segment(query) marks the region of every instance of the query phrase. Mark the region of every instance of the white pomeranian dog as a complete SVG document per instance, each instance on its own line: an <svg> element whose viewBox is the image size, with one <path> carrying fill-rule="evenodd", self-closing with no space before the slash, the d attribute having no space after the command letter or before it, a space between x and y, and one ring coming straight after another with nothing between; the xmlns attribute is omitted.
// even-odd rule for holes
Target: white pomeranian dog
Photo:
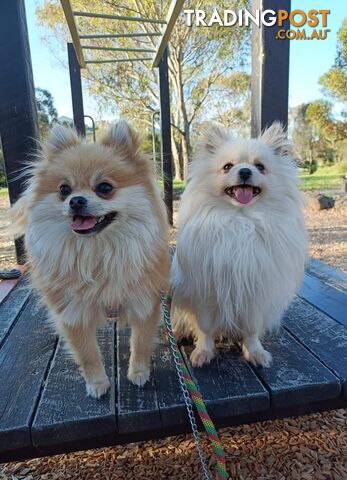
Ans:
<svg viewBox="0 0 347 480"><path fill-rule="evenodd" d="M193 335L196 344L191 356L192 365L199 367L211 361L215 354L215 339L221 334L241 343L245 360L267 368L271 363L271 354L263 348L261 341L266 332L278 327L282 316L302 282L307 254L307 236L302 209L303 199L298 187L295 162L290 155L291 145L280 123L274 123L257 139L234 139L229 133L215 126L208 130L198 147L196 157L191 166L189 181L181 200L178 222L178 240L172 268L173 308L173 324L178 338Z"/></svg>
<svg viewBox="0 0 347 480"><path fill-rule="evenodd" d="M114 306L121 307L121 317L131 325L130 356L128 379L141 387L150 377L150 362L156 330L160 317L160 289L167 289L170 267L167 214L154 180L151 164L141 153L139 138L132 128L123 120L109 128L97 143L91 144L79 138L73 130L56 125L43 145L42 152L31 167L31 177L25 191L11 211L18 235L24 233L30 278L50 312L50 316L85 378L87 394L98 399L108 391L110 384L106 374L96 337L96 331L99 324L105 321L108 309Z"/></svg>

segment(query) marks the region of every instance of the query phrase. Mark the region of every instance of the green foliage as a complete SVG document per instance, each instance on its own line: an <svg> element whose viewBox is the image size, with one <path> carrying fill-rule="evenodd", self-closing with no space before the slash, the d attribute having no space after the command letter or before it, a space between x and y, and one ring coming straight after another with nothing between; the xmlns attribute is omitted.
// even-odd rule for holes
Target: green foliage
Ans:
<svg viewBox="0 0 347 480"><path fill-rule="evenodd" d="M294 126L292 135L294 143L297 149L298 162L303 168L307 169L310 174L314 172L317 167L317 163L314 159L315 155L315 148L316 144L313 127L307 117L308 104L301 104L290 112L293 119Z"/></svg>
<svg viewBox="0 0 347 480"><path fill-rule="evenodd" d="M337 47L337 54L334 66L320 78L320 82L324 88L326 94L342 102L347 102L347 17L345 17L337 36L338 40Z"/></svg>
<svg viewBox="0 0 347 480"><path fill-rule="evenodd" d="M337 156L337 149L339 142L342 142L347 136L347 122L335 119L332 113L332 106L329 102L323 101L316 101L308 105L306 113L307 119L316 130L319 136L323 138L336 152Z"/></svg>
<svg viewBox="0 0 347 480"><path fill-rule="evenodd" d="M54 105L53 95L46 89L36 88L35 90L36 100L38 115L40 135L41 139L46 138L51 127L54 122L57 121L57 111Z"/></svg>
<svg viewBox="0 0 347 480"><path fill-rule="evenodd" d="M39 129L41 140L46 137L52 125L57 119L57 111L54 106L54 102L52 94L47 90L39 88L36 88L35 91L37 108L39 125ZM3 152L0 143L0 188L7 186L5 171L5 167L4 163Z"/></svg>
<svg viewBox="0 0 347 480"><path fill-rule="evenodd" d="M7 186L6 178L5 173L5 167L4 162L2 149L0 143L0 189Z"/></svg>
<svg viewBox="0 0 347 480"><path fill-rule="evenodd" d="M326 166L323 166L319 168L319 175L346 175L347 173L347 160L345 160L335 164Z"/></svg>

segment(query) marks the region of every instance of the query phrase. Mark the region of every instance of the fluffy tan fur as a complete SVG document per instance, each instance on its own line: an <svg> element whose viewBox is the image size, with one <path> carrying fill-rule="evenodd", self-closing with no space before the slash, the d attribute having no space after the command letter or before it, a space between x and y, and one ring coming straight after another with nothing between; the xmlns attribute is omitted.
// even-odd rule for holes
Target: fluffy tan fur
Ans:
<svg viewBox="0 0 347 480"><path fill-rule="evenodd" d="M42 156L32 166L31 177L25 192L13 209L17 235L24 233L31 281L40 293L51 314L58 331L63 335L85 379L88 394L98 398L108 390L110 384L106 375L96 338L97 326L106 319L106 311L111 306L121 306L121 317L130 324L132 330L130 344L131 352L128 375L129 380L141 387L148 379L150 374L150 361L156 329L160 316L159 291L168 287L169 257L167 242L168 228L166 211L152 177L150 163L140 154L138 137L126 122L121 121L109 129L97 144L88 144L77 136L74 131L58 126L54 127L42 150ZM111 212L117 212L114 220L101 231L84 235L77 233L71 228L72 214L69 203L73 196L82 196L87 200L88 214L101 218ZM104 181L113 186L111 194L104 199L97 195L96 186ZM61 185L69 185L71 193L64 199L59 192Z"/></svg>

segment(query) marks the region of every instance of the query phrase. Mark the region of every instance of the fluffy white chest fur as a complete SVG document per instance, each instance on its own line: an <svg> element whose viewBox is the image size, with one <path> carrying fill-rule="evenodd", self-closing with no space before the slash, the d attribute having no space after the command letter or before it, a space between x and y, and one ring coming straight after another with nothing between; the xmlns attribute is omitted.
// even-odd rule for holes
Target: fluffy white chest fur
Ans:
<svg viewBox="0 0 347 480"><path fill-rule="evenodd" d="M257 212L253 215L245 215L217 207L204 215L202 210L200 215L189 220L180 231L177 248L172 270L174 290L184 298L186 303L204 305L215 308L214 320L219 333L228 333L239 338L245 328L250 328L254 319L268 329L278 324L282 314L300 285L302 279L306 248L305 237L302 238L303 225L300 218L291 218L287 215L281 216L266 215L262 212Z"/></svg>

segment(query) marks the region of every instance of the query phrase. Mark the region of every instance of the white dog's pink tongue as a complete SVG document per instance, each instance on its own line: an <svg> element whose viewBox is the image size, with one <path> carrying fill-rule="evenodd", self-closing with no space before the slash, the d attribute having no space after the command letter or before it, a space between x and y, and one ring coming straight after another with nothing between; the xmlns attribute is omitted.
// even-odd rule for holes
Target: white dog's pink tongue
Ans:
<svg viewBox="0 0 347 480"><path fill-rule="evenodd" d="M234 194L237 201L242 204L247 204L252 200L253 196L253 188L251 187L247 187L239 186L234 188Z"/></svg>
<svg viewBox="0 0 347 480"><path fill-rule="evenodd" d="M95 226L97 222L97 218L92 216L85 217L81 216L76 216L74 220L70 225L71 228L75 230L87 230L92 228Z"/></svg>

